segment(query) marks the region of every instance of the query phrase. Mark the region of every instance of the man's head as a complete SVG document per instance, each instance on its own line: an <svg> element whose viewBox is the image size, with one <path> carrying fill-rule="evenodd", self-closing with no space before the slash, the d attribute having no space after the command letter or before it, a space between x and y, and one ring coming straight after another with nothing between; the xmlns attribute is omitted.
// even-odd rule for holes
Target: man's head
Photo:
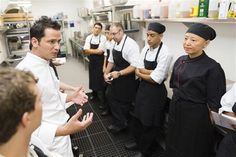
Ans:
<svg viewBox="0 0 236 157"><path fill-rule="evenodd" d="M151 23L148 25L147 36L147 41L150 47L155 48L159 45L163 36L163 34L165 31L165 26L159 23L155 22L156 23Z"/></svg>
<svg viewBox="0 0 236 157"><path fill-rule="evenodd" d="M60 48L61 34L60 30L61 26L60 25L57 21L53 21L52 19L45 17L41 17L40 19L36 21L30 29L30 35L31 43L30 48L32 51L32 53L46 60L49 60L53 58L56 58Z"/></svg>
<svg viewBox="0 0 236 157"><path fill-rule="evenodd" d="M100 34L102 30L102 24L100 23L95 23L93 29L93 34L96 36Z"/></svg>
<svg viewBox="0 0 236 157"><path fill-rule="evenodd" d="M124 35L124 29L121 23L115 23L111 25L110 29L110 33L112 36L114 41L118 43L121 41Z"/></svg>
<svg viewBox="0 0 236 157"><path fill-rule="evenodd" d="M30 137L31 133L40 125L41 121L42 114L41 97L38 87L36 85L37 80L34 77L32 73L18 70L11 68L0 68L0 121L1 125L0 130L0 145L8 142L17 132L22 131Z"/></svg>

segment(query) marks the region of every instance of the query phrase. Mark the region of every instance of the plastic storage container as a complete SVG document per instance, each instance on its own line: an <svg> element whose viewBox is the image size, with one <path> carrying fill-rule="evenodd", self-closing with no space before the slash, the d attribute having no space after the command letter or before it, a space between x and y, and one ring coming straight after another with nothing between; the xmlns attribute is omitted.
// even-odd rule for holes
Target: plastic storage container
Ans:
<svg viewBox="0 0 236 157"><path fill-rule="evenodd" d="M219 0L210 0L209 5L208 17L211 18L218 18L219 10Z"/></svg>

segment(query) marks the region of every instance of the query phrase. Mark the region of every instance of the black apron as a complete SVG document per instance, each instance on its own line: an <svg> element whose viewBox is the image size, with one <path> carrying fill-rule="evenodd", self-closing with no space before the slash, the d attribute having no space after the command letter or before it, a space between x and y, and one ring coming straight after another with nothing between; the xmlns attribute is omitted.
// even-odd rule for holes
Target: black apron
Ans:
<svg viewBox="0 0 236 157"><path fill-rule="evenodd" d="M213 149L213 136L214 138L213 126L211 122L209 114L209 110L206 104L197 104L194 102L188 101L181 98L177 95L173 95L170 105L168 121L168 129L167 136L166 151L167 149L166 157L211 157Z"/></svg>
<svg viewBox="0 0 236 157"><path fill-rule="evenodd" d="M89 88L93 90L94 91L102 91L104 88L104 82L103 73L102 68L103 70L104 55L91 54L90 56L89 54ZM92 38L91 36L90 45L90 49L97 49L99 47L101 35L99 38L99 43L97 44L91 44Z"/></svg>
<svg viewBox="0 0 236 157"><path fill-rule="evenodd" d="M133 73L127 75L118 77L118 78L113 80L111 86L111 94L112 98L122 102L131 102L133 99L135 95L135 74ZM121 51L118 51L113 48L112 52L113 56L114 64L113 71L119 71L126 68L131 65L122 57L122 53L127 37L126 35Z"/></svg>
<svg viewBox="0 0 236 157"><path fill-rule="evenodd" d="M167 98L167 91L163 81L161 84L156 83L152 83L144 80L141 80L137 93L136 97L135 110L135 116L140 120L143 125L148 126L158 126L158 127L162 125L164 118L164 108ZM162 42L161 42L154 61L147 61L146 58L147 53L149 49L146 52L144 59L144 63L145 69L152 70L156 69L157 64L157 60L156 62L159 53L162 47Z"/></svg>

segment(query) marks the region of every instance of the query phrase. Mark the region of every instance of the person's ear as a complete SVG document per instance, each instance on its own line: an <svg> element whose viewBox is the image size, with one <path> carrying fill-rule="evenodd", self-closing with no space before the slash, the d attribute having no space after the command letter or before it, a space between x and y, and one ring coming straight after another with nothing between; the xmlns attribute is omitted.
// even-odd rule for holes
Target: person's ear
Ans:
<svg viewBox="0 0 236 157"><path fill-rule="evenodd" d="M203 48L205 48L209 45L210 41L211 40L206 40L204 44Z"/></svg>
<svg viewBox="0 0 236 157"><path fill-rule="evenodd" d="M30 114L27 112L25 112L22 117L21 122L24 127L28 126L30 122Z"/></svg>
<svg viewBox="0 0 236 157"><path fill-rule="evenodd" d="M31 41L32 45L32 47L37 48L39 44L39 42L37 38L33 37L32 37Z"/></svg>
<svg viewBox="0 0 236 157"><path fill-rule="evenodd" d="M163 37L163 33L159 34L160 38L162 39Z"/></svg>

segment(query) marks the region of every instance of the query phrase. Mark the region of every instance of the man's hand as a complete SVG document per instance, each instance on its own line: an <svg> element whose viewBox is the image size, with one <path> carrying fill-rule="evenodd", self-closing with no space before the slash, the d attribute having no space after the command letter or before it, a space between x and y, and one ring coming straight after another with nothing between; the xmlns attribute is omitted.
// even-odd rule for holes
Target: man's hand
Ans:
<svg viewBox="0 0 236 157"><path fill-rule="evenodd" d="M88 101L88 97L85 93L84 89L81 87L75 91L72 95L71 101L73 101L73 102L82 106L84 106L82 105Z"/></svg>
<svg viewBox="0 0 236 157"><path fill-rule="evenodd" d="M68 135L81 131L85 129L92 123L93 117L93 113L89 113L89 111L86 115L85 114L81 120L78 119L80 118L82 114L82 110L80 108L79 111L73 116L71 118L63 127L58 128L56 135L59 136L63 136Z"/></svg>
<svg viewBox="0 0 236 157"><path fill-rule="evenodd" d="M103 50L101 49L97 49L96 52L96 54L101 55L103 54Z"/></svg>
<svg viewBox="0 0 236 157"><path fill-rule="evenodd" d="M106 83L111 84L112 78L113 80L111 73L107 74L104 73L104 79Z"/></svg>
<svg viewBox="0 0 236 157"><path fill-rule="evenodd" d="M113 71L110 73L113 79L116 79L121 76L121 72L119 71Z"/></svg>

